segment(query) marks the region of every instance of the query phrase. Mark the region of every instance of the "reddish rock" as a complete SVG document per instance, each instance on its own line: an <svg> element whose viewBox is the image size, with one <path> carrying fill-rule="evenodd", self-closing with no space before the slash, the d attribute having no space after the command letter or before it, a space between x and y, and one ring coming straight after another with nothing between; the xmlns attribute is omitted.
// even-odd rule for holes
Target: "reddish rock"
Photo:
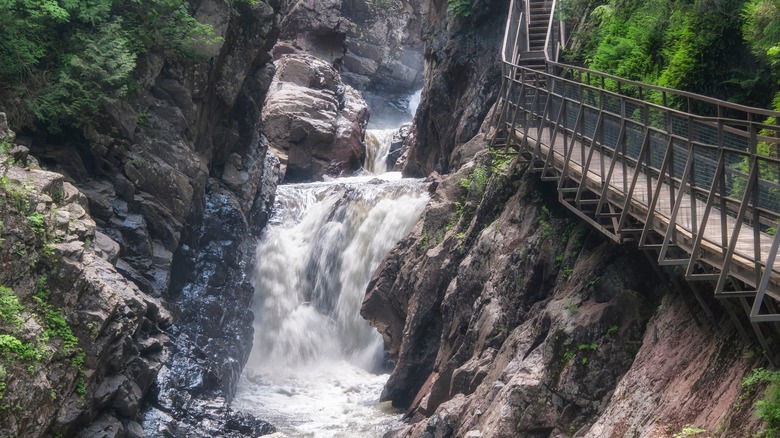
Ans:
<svg viewBox="0 0 780 438"><path fill-rule="evenodd" d="M366 103L354 89L342 83L338 72L325 62L309 55L284 55L277 62L277 71L269 91L263 110L263 120L270 149L280 157L285 181L321 180L325 176L337 176L349 174L359 168L364 154L363 136L368 114Z"/></svg>

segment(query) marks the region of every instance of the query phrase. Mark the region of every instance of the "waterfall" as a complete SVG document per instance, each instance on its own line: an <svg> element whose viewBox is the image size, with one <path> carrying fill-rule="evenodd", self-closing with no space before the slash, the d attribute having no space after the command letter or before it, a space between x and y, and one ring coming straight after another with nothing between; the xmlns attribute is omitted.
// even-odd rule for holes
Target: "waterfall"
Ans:
<svg viewBox="0 0 780 438"><path fill-rule="evenodd" d="M387 160L393 142L393 138L398 131L397 129L370 129L366 131L365 137L366 151L365 167L367 171L376 175L384 174L387 170Z"/></svg>
<svg viewBox="0 0 780 438"><path fill-rule="evenodd" d="M270 421L290 436L343 437L380 437L398 418L378 411L378 397L387 375L376 374L383 362L382 337L359 316L359 310L371 275L395 243L410 231L428 201L424 184L419 180L402 180L399 174L387 173L380 182L373 176L337 179L329 182L279 186L273 218L258 246L254 283L255 340L253 350L245 368L233 408L250 412Z"/></svg>

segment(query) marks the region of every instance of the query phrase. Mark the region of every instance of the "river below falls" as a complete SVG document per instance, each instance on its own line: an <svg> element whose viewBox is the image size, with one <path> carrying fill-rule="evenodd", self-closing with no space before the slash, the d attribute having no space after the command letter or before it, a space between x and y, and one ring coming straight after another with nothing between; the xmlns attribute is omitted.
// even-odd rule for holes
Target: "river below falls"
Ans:
<svg viewBox="0 0 780 438"><path fill-rule="evenodd" d="M366 167L377 174L315 183L282 185L278 188L273 216L258 245L253 282L256 290L253 309L255 336L252 353L242 375L232 407L272 423L279 431L277 436L362 438L377 437L400 425L400 415L386 403L379 403L380 394L388 377L381 336L358 314L366 289L374 271L393 246L411 230L428 201L426 186L421 180L400 179L400 173L386 173L378 158L388 153L373 147L384 148L392 136L385 131L367 134L371 158Z"/></svg>

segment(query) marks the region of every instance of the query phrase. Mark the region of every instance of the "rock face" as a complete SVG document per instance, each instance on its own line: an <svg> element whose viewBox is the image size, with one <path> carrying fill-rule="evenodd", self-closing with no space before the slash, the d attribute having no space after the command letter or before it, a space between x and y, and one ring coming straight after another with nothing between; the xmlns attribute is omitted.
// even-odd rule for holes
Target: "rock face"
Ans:
<svg viewBox="0 0 780 438"><path fill-rule="evenodd" d="M712 301L706 314L689 291L673 287L668 274L655 270L640 251L612 243L559 206L554 186L546 187L512 159L482 150L458 171L440 180L432 201L414 233L391 251L371 281L361 312L383 334L386 350L395 366L381 398L407 410L411 425L393 435L407 437L670 436L689 424L732 437L761 429L750 415L750 403L743 402L741 410L732 408L740 398L742 378L760 361L751 354L744 354L741 340L725 311ZM479 135L455 152L461 156L485 143Z"/></svg>
<svg viewBox="0 0 780 438"><path fill-rule="evenodd" d="M431 0L425 32L425 71L424 88L416 118L414 139L404 169L404 176L425 176L434 171L444 174L456 170L458 166L453 166L451 155L457 146L467 142L476 135L486 115L495 101L500 87L500 60L498 55L503 37L505 20L509 5L508 0L479 0L473 3L473 16L460 17L447 10L448 0Z"/></svg>
<svg viewBox="0 0 780 438"><path fill-rule="evenodd" d="M311 55L284 55L276 62L277 70L263 108L263 122L271 149L280 157L285 181L293 182L319 180L326 176L339 176L351 173L359 168L365 155L363 138L369 110L359 93L351 87L343 84L337 71L325 62Z"/></svg>
<svg viewBox="0 0 780 438"><path fill-rule="evenodd" d="M135 74L139 87L137 94L104 110L103 119L64 146L32 141L33 151L43 164L66 174L85 194L99 233L93 241L115 261L117 271L147 294L161 298L172 313L174 325L165 330L171 341L157 382L151 381L155 388L149 400L152 406L143 416L147 435L197 436L259 433L266 425L228 413L227 405L251 345L251 334L247 333L251 295L244 270L255 250L243 243L251 240L250 231L262 230L279 176L278 163L267 152L267 143L261 133L261 109L274 72L270 51L278 33L277 1L235 2L208 0L193 3L194 17L213 26L217 43L204 48L205 57L196 59L149 53L140 58ZM96 428L123 432L112 420L97 424ZM245 430L240 424L255 424Z"/></svg>
<svg viewBox="0 0 780 438"><path fill-rule="evenodd" d="M98 231L88 212L87 198L59 174L36 169L34 162L14 161L0 153L0 225L0 280L2 300L0 319L0 433L4 436L82 436L89 437L132 436L141 427L138 423L141 401L150 390L166 358L167 332L173 320L159 300L144 293L117 271L113 263L116 258L116 243ZM8 134L3 125L0 130Z"/></svg>
<svg viewBox="0 0 780 438"><path fill-rule="evenodd" d="M313 55L339 68L345 82L362 92L372 110L373 121L381 120L381 127L394 127L408 118L407 108L409 95L421 88L423 75L422 42L421 37L428 10L428 0L305 0L287 2L279 42L275 49L275 58L290 53L304 53Z"/></svg>

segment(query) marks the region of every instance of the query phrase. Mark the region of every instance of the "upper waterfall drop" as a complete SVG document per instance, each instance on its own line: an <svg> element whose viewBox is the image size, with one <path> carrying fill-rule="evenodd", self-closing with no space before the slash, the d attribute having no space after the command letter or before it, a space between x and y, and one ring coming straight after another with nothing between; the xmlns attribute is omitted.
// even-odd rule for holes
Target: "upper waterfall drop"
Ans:
<svg viewBox="0 0 780 438"><path fill-rule="evenodd" d="M366 154L364 169L375 175L382 175L388 171L388 158L393 142L394 138L399 129L368 129L365 134Z"/></svg>

